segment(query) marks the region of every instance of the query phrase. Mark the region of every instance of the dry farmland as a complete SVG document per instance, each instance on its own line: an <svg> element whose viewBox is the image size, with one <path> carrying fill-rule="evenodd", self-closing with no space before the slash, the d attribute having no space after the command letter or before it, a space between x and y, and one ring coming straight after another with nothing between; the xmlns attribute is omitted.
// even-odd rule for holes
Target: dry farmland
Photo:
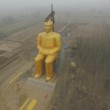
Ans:
<svg viewBox="0 0 110 110"><path fill-rule="evenodd" d="M0 38L0 110L21 110L22 105L27 101L25 100L30 101L34 99L38 101L33 110L81 110L109 110L110 108L110 62L109 58L110 54L110 25L108 21L103 16L104 21L98 18L94 17L94 21L86 17L81 22L80 19L73 20L71 15L71 22L66 21L67 19L62 21L63 17L60 19L60 23L57 18L55 26L57 33L60 29L60 33L62 36L62 50L60 53L60 63L58 63L57 71L55 74L55 84L54 81L47 83L45 81L45 74L41 79L36 81L34 77L35 73L34 59L37 54L36 44L36 40L37 34L43 30L43 24L41 20L35 23L35 21L28 24L24 23L18 24L11 26L11 28L4 26L4 28L0 28L3 32L4 29L8 35L4 38ZM37 86L37 85L41 85L41 88ZM27 105L24 107L26 110ZM75 68L73 64L73 63L75 63ZM77 18L77 16L74 17ZM42 88L43 85L43 90ZM28 104L31 102L27 103Z"/></svg>

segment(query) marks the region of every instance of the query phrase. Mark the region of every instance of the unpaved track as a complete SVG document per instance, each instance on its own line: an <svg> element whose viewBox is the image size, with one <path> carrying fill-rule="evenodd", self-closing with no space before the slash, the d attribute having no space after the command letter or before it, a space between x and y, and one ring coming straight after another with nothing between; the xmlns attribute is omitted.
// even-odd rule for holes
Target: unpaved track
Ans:
<svg viewBox="0 0 110 110"><path fill-rule="evenodd" d="M37 25L30 28L26 29L22 31L12 35L6 38L5 40L7 40L11 41L9 40L19 42L25 42L27 39L32 38L30 37L34 35L41 30L41 28L39 24L37 24Z"/></svg>

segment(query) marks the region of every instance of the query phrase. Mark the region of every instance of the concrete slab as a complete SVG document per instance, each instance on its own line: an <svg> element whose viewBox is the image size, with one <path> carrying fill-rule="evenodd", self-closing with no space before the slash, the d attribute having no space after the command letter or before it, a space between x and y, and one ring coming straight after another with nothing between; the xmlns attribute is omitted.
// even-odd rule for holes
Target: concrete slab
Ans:
<svg viewBox="0 0 110 110"><path fill-rule="evenodd" d="M45 75L44 75L43 77L36 80L35 78L28 78L25 83L24 90L26 91L26 95L27 94L29 99L31 100L30 103L31 105L31 102L33 99L37 101L36 105L34 106L33 110L45 110L49 103L50 103L51 99L52 96L56 85L56 80L54 79L50 81L46 82L45 77L44 79ZM26 105L25 109L27 107ZM28 105L29 107L29 104Z"/></svg>
<svg viewBox="0 0 110 110"><path fill-rule="evenodd" d="M34 89L36 87L37 88L41 88L49 91L53 91L55 87L56 83L55 81L48 81L47 83L45 79L37 79L37 80L33 78L28 78L27 83L27 85L32 87L33 85Z"/></svg>

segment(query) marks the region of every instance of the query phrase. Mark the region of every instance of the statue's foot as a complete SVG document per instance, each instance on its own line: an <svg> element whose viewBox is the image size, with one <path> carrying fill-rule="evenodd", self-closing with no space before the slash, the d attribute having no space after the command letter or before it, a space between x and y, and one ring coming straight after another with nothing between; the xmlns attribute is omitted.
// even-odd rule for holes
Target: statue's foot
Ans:
<svg viewBox="0 0 110 110"><path fill-rule="evenodd" d="M35 77L38 78L42 75L39 74L36 74Z"/></svg>
<svg viewBox="0 0 110 110"><path fill-rule="evenodd" d="M46 81L48 81L52 79L51 77L46 77Z"/></svg>

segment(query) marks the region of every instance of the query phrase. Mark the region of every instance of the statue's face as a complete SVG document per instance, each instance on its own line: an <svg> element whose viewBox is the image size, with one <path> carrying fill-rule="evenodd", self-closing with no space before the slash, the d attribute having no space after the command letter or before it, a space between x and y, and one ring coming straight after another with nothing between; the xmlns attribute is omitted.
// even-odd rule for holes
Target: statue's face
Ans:
<svg viewBox="0 0 110 110"><path fill-rule="evenodd" d="M46 25L45 24L45 29L46 33L48 33L52 31L52 26Z"/></svg>

